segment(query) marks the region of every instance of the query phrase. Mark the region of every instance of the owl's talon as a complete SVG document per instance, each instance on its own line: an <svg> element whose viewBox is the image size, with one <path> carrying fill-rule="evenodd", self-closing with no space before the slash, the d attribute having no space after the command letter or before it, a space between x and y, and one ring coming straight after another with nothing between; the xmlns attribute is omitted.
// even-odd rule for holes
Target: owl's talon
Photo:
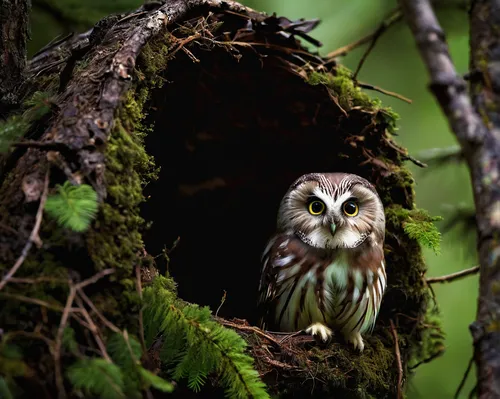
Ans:
<svg viewBox="0 0 500 399"><path fill-rule="evenodd" d="M311 325L305 330L307 334L313 335L315 339L320 338L322 342L326 342L329 341L333 334L332 330L323 324L318 322Z"/></svg>
<svg viewBox="0 0 500 399"><path fill-rule="evenodd" d="M361 352L364 350L364 344L363 339L360 333L359 332L355 332L345 337L347 341L353 345L353 347Z"/></svg>

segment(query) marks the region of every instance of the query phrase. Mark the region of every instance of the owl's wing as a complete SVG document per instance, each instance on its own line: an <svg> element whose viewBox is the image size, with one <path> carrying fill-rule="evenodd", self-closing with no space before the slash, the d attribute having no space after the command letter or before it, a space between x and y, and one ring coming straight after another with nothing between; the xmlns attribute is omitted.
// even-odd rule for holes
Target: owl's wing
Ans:
<svg viewBox="0 0 500 399"><path fill-rule="evenodd" d="M283 311L287 308L293 293L300 280L311 268L314 265L324 261L321 257L320 251L305 244L298 237L293 234L280 234L271 238L267 245L262 257L262 271L259 289L259 312L261 316L261 326L264 328L272 326L282 317L275 314L279 302L279 308Z"/></svg>

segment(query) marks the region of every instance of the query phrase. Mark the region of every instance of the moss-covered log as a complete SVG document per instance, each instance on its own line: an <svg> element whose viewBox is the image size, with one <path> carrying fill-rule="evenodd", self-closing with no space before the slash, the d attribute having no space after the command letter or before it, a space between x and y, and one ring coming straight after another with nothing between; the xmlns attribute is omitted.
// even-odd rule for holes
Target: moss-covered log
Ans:
<svg viewBox="0 0 500 399"><path fill-rule="evenodd" d="M45 49L30 62L29 80L19 89L27 101L15 121L27 119L25 137L13 146L0 169L0 269L4 283L0 293L0 375L10 388L17 386L19 396L43 392L49 397L64 390L69 397L78 393L65 369L93 352L107 358L106 344L113 334L125 330L142 344L142 291L158 272L171 274L177 283L180 299L218 309L216 320L244 337L269 392L289 396L395 397L399 380L405 386L413 367L443 351L443 339L424 277L425 269L420 244L437 245L431 216L415 208L412 176L404 165L409 154L394 142L397 115L357 87L348 70L307 50L301 43L316 21L295 21L262 14L230 1L179 0L147 4L133 13L109 17L97 24L93 31ZM275 225L276 210L282 195L297 176L313 171L341 171L359 174L374 183L383 201L387 217L386 247L388 286L377 325L360 355L340 341L320 348L304 336L287 337L254 328L261 252ZM86 233L73 232L45 213L39 231L33 232L40 204L66 182L91 185L99 197L99 212ZM158 359L157 340L142 360L146 368L172 378ZM46 112L33 117L38 91L48 95ZM32 248L12 278L5 279L29 241ZM398 340L402 371L397 363L395 336ZM181 378L177 391L183 391Z"/></svg>

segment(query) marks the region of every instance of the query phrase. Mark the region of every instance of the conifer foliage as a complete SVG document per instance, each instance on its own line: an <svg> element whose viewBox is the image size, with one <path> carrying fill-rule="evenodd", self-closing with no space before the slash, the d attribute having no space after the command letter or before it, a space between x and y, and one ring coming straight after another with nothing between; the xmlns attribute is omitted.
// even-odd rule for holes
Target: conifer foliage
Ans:
<svg viewBox="0 0 500 399"><path fill-rule="evenodd" d="M253 359L245 353L247 344L237 333L222 326L212 319L209 308L183 302L177 298L174 282L169 277L158 276L153 280L152 284L144 289L144 300L145 306L143 314L146 345L149 347L154 342L162 341L160 356L162 366L174 380L187 379L188 386L195 391L199 390L205 382L209 374L215 374L218 378L219 383L225 390L228 397L233 398L269 398L264 384L260 379L258 372L253 368Z"/></svg>
<svg viewBox="0 0 500 399"><path fill-rule="evenodd" d="M58 193L47 198L45 206L45 211L51 216L57 220L58 224L62 226L78 232L82 232L86 230L95 216L98 208L97 194L90 185L84 184L77 186L72 185L68 180L62 186L58 185Z"/></svg>

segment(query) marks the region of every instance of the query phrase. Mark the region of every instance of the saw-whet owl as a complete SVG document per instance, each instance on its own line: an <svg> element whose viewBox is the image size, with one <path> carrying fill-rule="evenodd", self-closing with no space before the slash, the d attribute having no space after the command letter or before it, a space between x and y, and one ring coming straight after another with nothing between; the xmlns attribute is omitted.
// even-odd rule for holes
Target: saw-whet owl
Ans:
<svg viewBox="0 0 500 399"><path fill-rule="evenodd" d="M263 310L262 327L287 332L305 331L327 342L330 338L333 330L341 332L347 341L362 352L364 348L362 334L373 330L387 282L384 260L385 215L383 205L374 186L365 179L353 174L339 173L312 173L300 177L292 184L283 198L279 207L276 232L269 241L262 256L262 272L259 290L260 296L259 303Z"/></svg>

